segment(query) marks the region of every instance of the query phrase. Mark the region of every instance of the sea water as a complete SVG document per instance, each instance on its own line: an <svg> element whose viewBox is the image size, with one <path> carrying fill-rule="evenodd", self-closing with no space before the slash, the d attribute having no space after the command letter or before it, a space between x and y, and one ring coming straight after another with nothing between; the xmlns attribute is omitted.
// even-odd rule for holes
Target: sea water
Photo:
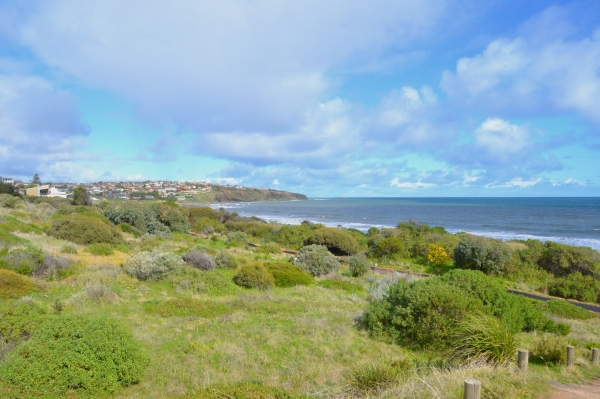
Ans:
<svg viewBox="0 0 600 399"><path fill-rule="evenodd" d="M600 197L572 198L545 198L317 198L301 201L261 202L217 204L212 206L216 208L221 207L244 216L256 216L265 220L288 224L299 224L305 220L333 227L340 226L365 231L372 227L395 227L399 222L412 220L432 226L442 226L452 233L460 231L506 240L525 240L530 238L557 242L571 245L591 247L600 251Z"/></svg>

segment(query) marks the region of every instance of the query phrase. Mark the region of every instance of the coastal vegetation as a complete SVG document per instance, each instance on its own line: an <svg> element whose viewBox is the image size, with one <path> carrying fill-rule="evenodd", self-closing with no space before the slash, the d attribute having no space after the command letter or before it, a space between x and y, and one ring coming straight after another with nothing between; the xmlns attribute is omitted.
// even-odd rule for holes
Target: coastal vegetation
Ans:
<svg viewBox="0 0 600 399"><path fill-rule="evenodd" d="M600 368L591 364L590 348L600 346L600 321L596 314L558 298L543 302L511 294L508 289L596 303L600 292L600 254L590 249L532 240L509 243L406 221L393 228L372 228L366 233L353 229L332 228L306 221L299 225L283 225L207 207L180 207L175 202L142 201L138 202L106 201L92 207L64 199L32 199L0 193L0 390L6 398L68 397L73 398L133 397L232 398L368 397L451 398L459 396L466 377L481 379L487 396L500 398L542 397L549 388L547 381L578 382L600 376ZM532 360L526 377L516 372L516 349L529 349ZM566 366L565 345L576 346L576 366Z"/></svg>

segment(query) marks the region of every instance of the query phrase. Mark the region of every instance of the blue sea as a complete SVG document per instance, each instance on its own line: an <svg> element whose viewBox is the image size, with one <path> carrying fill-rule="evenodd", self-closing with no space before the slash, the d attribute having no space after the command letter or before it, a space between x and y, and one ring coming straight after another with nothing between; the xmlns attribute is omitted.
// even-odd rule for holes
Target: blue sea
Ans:
<svg viewBox="0 0 600 399"><path fill-rule="evenodd" d="M358 229L364 231L371 227L392 227L403 221L413 220L432 226L442 226L452 233L462 231L504 240L524 240L529 238L553 241L578 246L588 246L600 251L600 198L595 197L577 198L545 198L317 198L301 201L263 202L213 204L214 208L224 207L231 212L236 212L243 216L256 216L266 220L289 224L299 224L305 220L316 222L333 227L339 226Z"/></svg>

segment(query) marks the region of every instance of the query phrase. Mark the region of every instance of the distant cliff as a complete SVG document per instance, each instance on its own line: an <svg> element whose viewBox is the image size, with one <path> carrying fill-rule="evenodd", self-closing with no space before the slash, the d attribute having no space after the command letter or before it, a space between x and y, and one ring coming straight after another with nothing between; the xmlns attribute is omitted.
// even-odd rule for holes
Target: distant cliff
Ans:
<svg viewBox="0 0 600 399"><path fill-rule="evenodd" d="M214 187L212 191L199 193L190 198L185 202L214 203L245 202L266 201L304 200L308 199L305 195L301 194L282 191L269 189L242 188L230 187Z"/></svg>

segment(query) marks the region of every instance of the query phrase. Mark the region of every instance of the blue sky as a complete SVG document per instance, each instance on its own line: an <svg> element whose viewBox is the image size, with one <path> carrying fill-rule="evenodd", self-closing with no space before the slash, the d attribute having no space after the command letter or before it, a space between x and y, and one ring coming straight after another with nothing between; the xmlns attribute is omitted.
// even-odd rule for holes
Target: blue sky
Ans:
<svg viewBox="0 0 600 399"><path fill-rule="evenodd" d="M78 0L0 1L0 175L29 180L36 171L45 182L83 182L118 180L202 180L294 191L319 196L600 196L600 2L596 1L437 0L321 1L162 1L144 0L83 2Z"/></svg>

